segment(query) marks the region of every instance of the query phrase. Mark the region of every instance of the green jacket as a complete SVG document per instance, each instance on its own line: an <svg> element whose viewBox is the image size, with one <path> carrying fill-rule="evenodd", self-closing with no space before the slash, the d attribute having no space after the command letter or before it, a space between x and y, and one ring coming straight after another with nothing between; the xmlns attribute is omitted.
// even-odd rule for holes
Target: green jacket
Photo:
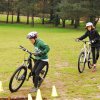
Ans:
<svg viewBox="0 0 100 100"><path fill-rule="evenodd" d="M36 39L36 41L34 45L35 49L35 53L41 53L41 56L35 56L35 59L40 60L47 60L48 58L47 52L48 53L50 49L48 45L43 42L42 40L38 39Z"/></svg>

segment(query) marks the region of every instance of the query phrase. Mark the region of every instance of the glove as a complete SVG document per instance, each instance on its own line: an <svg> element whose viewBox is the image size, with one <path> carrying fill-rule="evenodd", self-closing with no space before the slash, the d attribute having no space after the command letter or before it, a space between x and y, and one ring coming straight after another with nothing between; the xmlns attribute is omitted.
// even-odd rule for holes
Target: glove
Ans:
<svg viewBox="0 0 100 100"><path fill-rule="evenodd" d="M92 39L91 43L95 43L97 41L93 40Z"/></svg>
<svg viewBox="0 0 100 100"><path fill-rule="evenodd" d="M42 56L42 52L36 52L38 53L34 53L34 56Z"/></svg>
<svg viewBox="0 0 100 100"><path fill-rule="evenodd" d="M77 42L81 41L77 38L74 40Z"/></svg>

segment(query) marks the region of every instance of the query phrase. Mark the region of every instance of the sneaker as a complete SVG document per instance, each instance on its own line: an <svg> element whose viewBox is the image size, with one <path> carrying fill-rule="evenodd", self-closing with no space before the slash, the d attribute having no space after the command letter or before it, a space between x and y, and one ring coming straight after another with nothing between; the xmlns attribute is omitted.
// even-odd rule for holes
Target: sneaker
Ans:
<svg viewBox="0 0 100 100"><path fill-rule="evenodd" d="M96 67L95 65L92 71L92 72L96 72Z"/></svg>
<svg viewBox="0 0 100 100"><path fill-rule="evenodd" d="M37 92L38 88L34 88L30 90L30 93Z"/></svg>

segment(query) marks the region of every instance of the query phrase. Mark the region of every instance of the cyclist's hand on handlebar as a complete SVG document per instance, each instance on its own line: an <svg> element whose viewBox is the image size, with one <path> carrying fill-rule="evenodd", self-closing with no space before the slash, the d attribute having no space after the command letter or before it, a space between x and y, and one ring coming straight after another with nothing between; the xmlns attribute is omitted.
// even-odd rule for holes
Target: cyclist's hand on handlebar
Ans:
<svg viewBox="0 0 100 100"><path fill-rule="evenodd" d="M41 56L43 54L40 52L38 53L37 51L37 53L33 53L34 56Z"/></svg>
<svg viewBox="0 0 100 100"><path fill-rule="evenodd" d="M27 50L22 46L20 46L18 47L24 51Z"/></svg>
<svg viewBox="0 0 100 100"><path fill-rule="evenodd" d="M93 40L92 39L91 43L95 43L97 41Z"/></svg>
<svg viewBox="0 0 100 100"><path fill-rule="evenodd" d="M94 40L92 40L91 43L94 43Z"/></svg>
<svg viewBox="0 0 100 100"><path fill-rule="evenodd" d="M24 47L20 45L19 48L22 49L26 49Z"/></svg>
<svg viewBox="0 0 100 100"><path fill-rule="evenodd" d="M19 48L20 49L23 47L20 45Z"/></svg>
<svg viewBox="0 0 100 100"><path fill-rule="evenodd" d="M77 38L74 40L77 42L81 41Z"/></svg>

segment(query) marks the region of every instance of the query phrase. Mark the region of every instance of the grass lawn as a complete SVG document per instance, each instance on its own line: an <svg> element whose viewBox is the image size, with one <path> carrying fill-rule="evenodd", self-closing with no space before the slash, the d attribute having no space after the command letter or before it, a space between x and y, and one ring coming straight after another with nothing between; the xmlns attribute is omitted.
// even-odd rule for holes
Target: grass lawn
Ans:
<svg viewBox="0 0 100 100"><path fill-rule="evenodd" d="M27 33L31 31L38 31L39 33L39 37L46 41L50 46L51 50L49 54L50 62L50 67L49 72L46 79L41 87L42 96L48 99L48 100L52 100L51 94L52 86L55 85L57 89L59 96L56 100L100 100L100 61L98 61L98 70L96 73L92 73L86 66L85 72L83 74L79 74L77 68L77 61L79 53L82 47L82 43L77 43L73 40L78 37L84 33L84 29L81 28L77 30L75 29L71 29L55 28L50 25L45 26L39 25L37 24L34 28L29 25L11 24L0 24L0 81L4 82L3 83L3 86L5 91L2 93L0 93L0 97L17 96L27 96L30 90L33 85L31 79L28 82L26 81L23 86L18 92L14 93L10 93L8 88L9 80L11 76L17 67L22 63L24 56L24 52L18 49L18 46L21 45L25 46L27 48L31 51L33 51L33 47L30 43L26 38ZM100 25L99 24L97 28L100 32ZM31 95L36 96L35 92Z"/></svg>

